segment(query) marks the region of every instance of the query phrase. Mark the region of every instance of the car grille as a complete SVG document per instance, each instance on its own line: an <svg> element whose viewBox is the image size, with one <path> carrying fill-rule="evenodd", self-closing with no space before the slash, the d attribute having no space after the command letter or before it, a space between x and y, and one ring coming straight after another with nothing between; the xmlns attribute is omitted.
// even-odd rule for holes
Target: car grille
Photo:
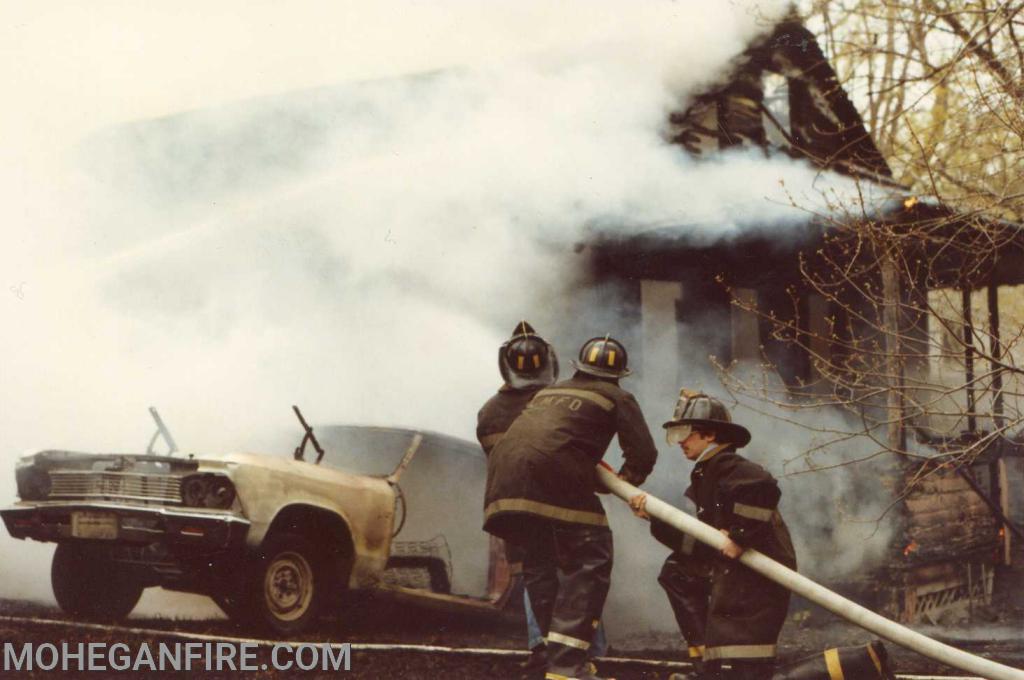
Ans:
<svg viewBox="0 0 1024 680"><path fill-rule="evenodd" d="M50 471L51 482L50 499L100 499L145 502L155 502L165 504L181 504L180 477L172 475L151 475L122 472L67 471Z"/></svg>

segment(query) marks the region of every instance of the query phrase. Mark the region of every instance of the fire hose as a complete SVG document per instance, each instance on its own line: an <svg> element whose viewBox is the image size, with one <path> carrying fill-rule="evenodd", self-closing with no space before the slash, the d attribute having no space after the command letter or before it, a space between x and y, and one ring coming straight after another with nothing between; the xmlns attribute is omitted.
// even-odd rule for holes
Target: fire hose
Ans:
<svg viewBox="0 0 1024 680"><path fill-rule="evenodd" d="M991 680L1024 680L1024 671L991 661L937 641L877 614L839 595L753 549L746 549L738 560L749 568L814 603L883 638L949 666L973 673ZM670 525L719 551L724 547L727 539L719 531L682 511L647 493L645 510L649 515ZM620 478L602 463L598 468L599 479L609 491L628 503L629 499L644 492Z"/></svg>

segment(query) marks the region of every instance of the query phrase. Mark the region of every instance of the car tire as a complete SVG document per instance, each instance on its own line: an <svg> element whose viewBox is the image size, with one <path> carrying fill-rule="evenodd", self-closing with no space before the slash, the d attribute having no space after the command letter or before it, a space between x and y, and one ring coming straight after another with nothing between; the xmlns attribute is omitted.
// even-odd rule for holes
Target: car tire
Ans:
<svg viewBox="0 0 1024 680"><path fill-rule="evenodd" d="M295 634L309 629L317 620L329 601L331 591L328 572L329 556L302 535L281 532L265 541L254 564L250 580L250 608L262 624L279 634Z"/></svg>
<svg viewBox="0 0 1024 680"><path fill-rule="evenodd" d="M125 618L136 606L144 589L143 585L109 557L109 553L101 547L72 542L58 543L51 565L51 584L59 607L68 614L99 620L114 621Z"/></svg>

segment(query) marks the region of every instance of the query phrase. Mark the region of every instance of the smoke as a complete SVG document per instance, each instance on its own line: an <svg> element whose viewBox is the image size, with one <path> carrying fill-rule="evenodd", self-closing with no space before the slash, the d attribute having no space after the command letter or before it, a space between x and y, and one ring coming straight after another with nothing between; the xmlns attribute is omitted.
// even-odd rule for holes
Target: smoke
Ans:
<svg viewBox="0 0 1024 680"><path fill-rule="evenodd" d="M730 339L730 325L712 311L696 320L705 324L700 330L689 324L677 326L684 347L690 348L690 353L675 354L672 363L659 365L665 375L652 375L650 368L624 383L625 388L635 390L659 447L659 461L643 489L693 514L695 507L683 496L693 467L677 448L665 445L660 424L670 418L680 386L707 392L729 405L733 419L751 430L752 442L739 453L765 467L779 482L782 493L779 508L792 536L800 573L825 584L846 581L859 582L885 559L896 530L896 519L888 512L894 496L883 480L892 474L889 457L871 457L879 450L867 437L846 438L841 433L857 432L862 428L834 409L799 406L776 395L777 403L761 396L786 394L780 379L769 367L745 361L732 366L725 380L706 358L706 348ZM677 631L669 606L655 579L669 551L649 537L647 523L633 517L624 504L614 501L606 503L616 540L616 564L606 617L609 634L619 647L649 648L664 643L657 634ZM617 466L621 460L621 451L606 457Z"/></svg>
<svg viewBox="0 0 1024 680"><path fill-rule="evenodd" d="M699 165L660 138L666 115L725 73L731 60L781 12L782 4L699 3L692 1L640 6L614 22L614 32L582 42L566 35L568 48L414 76L304 90L101 129L65 145L36 131L32 147L5 146L14 162L4 176L3 198L5 291L0 308L11 331L0 337L3 360L0 461L8 471L17 452L38 447L83 450L141 449L152 431L144 407L156 404L184 449L197 452L262 447L295 426L288 406L299 403L310 420L422 427L471 439L476 411L499 383L493 354L515 320L529 317L569 357L586 337L610 331L630 343L638 339L637 319L621 312L621 290L584 288L571 246L587 236L586 225L611 225L622 234L656 225L689 224L695 240L796 223L840 196L857 196L852 184L789 159L768 160L758 151L738 151ZM3 539L0 595L50 599L45 567L50 548ZM672 624L651 575L630 562L652 552L645 535L634 550L622 550L615 589L624 594L623 579L642 579L643 601L657 600L663 627ZM55 128L74 119L74 105L53 101L42 118ZM685 479L674 452L664 452L658 479ZM648 413L666 413L675 397L662 391L644 398ZM627 619L627 602L616 594L610 619ZM14 498L13 476L1 474L0 496ZM616 527L627 519L615 509Z"/></svg>

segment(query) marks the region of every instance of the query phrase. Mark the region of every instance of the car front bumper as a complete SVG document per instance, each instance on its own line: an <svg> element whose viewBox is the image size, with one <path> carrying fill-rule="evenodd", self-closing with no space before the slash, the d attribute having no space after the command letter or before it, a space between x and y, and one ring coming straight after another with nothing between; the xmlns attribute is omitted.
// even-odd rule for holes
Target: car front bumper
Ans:
<svg viewBox="0 0 1024 680"><path fill-rule="evenodd" d="M21 502L0 512L7 529L12 537L20 539L29 538L40 541L58 541L80 539L102 540L115 544L130 544L139 545L161 543L172 549L180 546L191 550L219 550L243 547L250 524L248 520L231 513L172 508L157 506L135 506L115 503L93 502ZM114 528L114 522L109 518L116 518L116 529L101 537L77 535L73 528L73 518L77 512L92 517L103 517Z"/></svg>

